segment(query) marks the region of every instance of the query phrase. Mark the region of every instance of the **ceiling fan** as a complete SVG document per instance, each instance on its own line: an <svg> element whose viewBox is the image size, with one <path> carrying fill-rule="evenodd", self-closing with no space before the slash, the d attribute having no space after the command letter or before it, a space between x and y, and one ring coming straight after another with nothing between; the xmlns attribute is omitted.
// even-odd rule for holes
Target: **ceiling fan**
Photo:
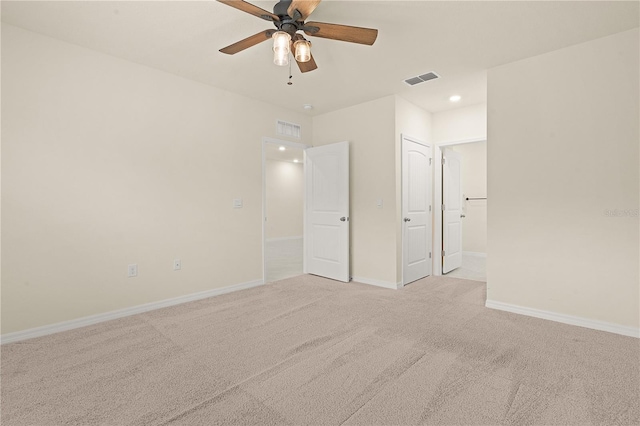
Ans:
<svg viewBox="0 0 640 426"><path fill-rule="evenodd" d="M273 14L244 0L217 0L220 2L273 23L276 28L263 31L223 48L220 52L232 55L269 39L273 39L274 64L284 66L289 65L289 54L292 53L301 72L304 73L316 69L317 65L311 53L311 44L299 31L303 31L306 35L368 45L373 45L377 37L378 30L374 29L319 22L304 22L322 0L281 0L273 7Z"/></svg>

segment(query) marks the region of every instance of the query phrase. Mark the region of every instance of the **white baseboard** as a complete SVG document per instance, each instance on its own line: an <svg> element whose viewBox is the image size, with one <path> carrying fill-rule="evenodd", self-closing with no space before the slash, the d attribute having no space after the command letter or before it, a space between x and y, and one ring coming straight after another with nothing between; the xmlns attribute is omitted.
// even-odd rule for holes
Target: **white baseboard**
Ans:
<svg viewBox="0 0 640 426"><path fill-rule="evenodd" d="M462 254L465 255L473 257L485 258L487 257L487 253L477 252L463 251Z"/></svg>
<svg viewBox="0 0 640 426"><path fill-rule="evenodd" d="M396 290L402 287L401 283L396 283L390 282L360 277L352 277L352 281L360 283L365 284L391 289L395 289Z"/></svg>
<svg viewBox="0 0 640 426"><path fill-rule="evenodd" d="M640 338L640 329L616 324L558 313L520 306L491 300L487 300L485 306L488 308L505 311L528 316L549 320L566 324L578 326L633 337Z"/></svg>
<svg viewBox="0 0 640 426"><path fill-rule="evenodd" d="M220 288L213 289L178 297L117 310L61 322L53 324L29 329L5 334L0 337L0 344L15 342L74 329L141 313L198 300L246 289L252 288L264 284L262 280L257 280L249 282L242 283Z"/></svg>
<svg viewBox="0 0 640 426"><path fill-rule="evenodd" d="M284 237L270 238L266 238L265 242L272 242L283 241L294 240L303 239L303 236L293 236L289 237Z"/></svg>

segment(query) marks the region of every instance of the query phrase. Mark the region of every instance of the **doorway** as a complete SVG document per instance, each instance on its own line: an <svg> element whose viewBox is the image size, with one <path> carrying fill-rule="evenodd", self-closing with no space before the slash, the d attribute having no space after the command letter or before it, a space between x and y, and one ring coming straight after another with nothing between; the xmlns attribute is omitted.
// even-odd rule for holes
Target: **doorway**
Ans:
<svg viewBox="0 0 640 426"><path fill-rule="evenodd" d="M349 236L350 223L349 212L349 142L334 143L316 147L310 147L301 143L287 142L269 138L263 138L262 150L263 194L262 200L263 210L262 235L263 239L263 283L272 282L308 273L345 282L350 281Z"/></svg>
<svg viewBox="0 0 640 426"><path fill-rule="evenodd" d="M264 282L272 282L296 276L303 274L304 167L304 151L307 145L264 138L263 144L263 248Z"/></svg>
<svg viewBox="0 0 640 426"><path fill-rule="evenodd" d="M486 281L487 208L487 168L486 161L487 143L485 139L440 144L436 151L440 158L436 172L436 204L442 207L436 210L435 246L442 251L438 257L441 261L435 263L436 273L452 277L482 281Z"/></svg>

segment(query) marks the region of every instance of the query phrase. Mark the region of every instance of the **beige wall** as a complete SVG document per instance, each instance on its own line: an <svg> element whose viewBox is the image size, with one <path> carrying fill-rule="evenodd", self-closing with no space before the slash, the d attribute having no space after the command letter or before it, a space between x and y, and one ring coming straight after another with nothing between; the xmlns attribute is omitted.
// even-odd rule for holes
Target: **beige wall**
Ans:
<svg viewBox="0 0 640 426"><path fill-rule="evenodd" d="M637 161L639 153L639 64L639 33L637 29L491 69L488 74L489 100L488 193L490 198L488 224L488 299L495 301L637 328L639 324L639 235L637 211L639 204L639 178ZM618 209L623 216L608 216L606 212Z"/></svg>
<svg viewBox="0 0 640 426"><path fill-rule="evenodd" d="M343 141L350 141L350 184L351 276L396 284L396 261L395 187L395 96L389 96L384 98L313 117L313 145L318 146ZM383 207L379 209L376 205L376 199L383 199Z"/></svg>
<svg viewBox="0 0 640 426"><path fill-rule="evenodd" d="M152 69L9 26L2 25L2 334L225 286L262 279L261 253L262 201L261 142L263 136L275 136L275 119L286 119L303 125L303 135L310 135L311 120L306 116L216 89ZM138 263L138 278L127 278L127 264ZM182 270L174 273L171 262L176 258L182 259ZM243 209L232 208L233 198L243 198Z"/></svg>
<svg viewBox="0 0 640 426"><path fill-rule="evenodd" d="M396 154L395 168L396 170L396 278L397 282L401 282L403 269L402 254L402 238L403 234L402 221L402 147L401 141L402 135L408 136L414 138L431 146L431 150L433 153L432 138L432 114L396 95L395 100ZM431 177L432 186L431 194L433 194L433 174Z"/></svg>
<svg viewBox="0 0 640 426"><path fill-rule="evenodd" d="M453 146L454 150L462 155L462 168L461 173L463 197L486 197L487 191L487 142L478 142ZM463 220L463 251L479 253L486 253L487 231L487 200L463 200L465 218Z"/></svg>
<svg viewBox="0 0 640 426"><path fill-rule="evenodd" d="M304 178L303 165L285 161L267 160L265 164L266 190L266 210L265 235L267 239L272 239L294 237L303 237L303 208Z"/></svg>
<svg viewBox="0 0 640 426"><path fill-rule="evenodd" d="M433 128L433 139L436 144L444 142L448 142L472 139L485 139L487 135L487 108L486 104L479 104L466 107L458 108L433 114L432 120Z"/></svg>

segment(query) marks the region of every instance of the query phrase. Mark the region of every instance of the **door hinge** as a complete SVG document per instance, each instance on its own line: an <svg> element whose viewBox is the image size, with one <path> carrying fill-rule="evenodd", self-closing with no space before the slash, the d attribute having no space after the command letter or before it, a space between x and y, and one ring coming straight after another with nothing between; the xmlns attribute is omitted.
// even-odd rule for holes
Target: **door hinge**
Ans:
<svg viewBox="0 0 640 426"><path fill-rule="evenodd" d="M442 253L442 257L445 257L445 252L443 249Z"/></svg>
<svg viewBox="0 0 640 426"><path fill-rule="evenodd" d="M442 204L441 209L443 211L445 211L445 204Z"/></svg>
<svg viewBox="0 0 640 426"><path fill-rule="evenodd" d="M432 257L432 253L430 251L429 253L429 259L433 258Z"/></svg>
<svg viewBox="0 0 640 426"><path fill-rule="evenodd" d="M432 206L430 204L429 206L429 212L433 211L432 210Z"/></svg>
<svg viewBox="0 0 640 426"><path fill-rule="evenodd" d="M432 163L432 158L429 158L429 164L431 167Z"/></svg>
<svg viewBox="0 0 640 426"><path fill-rule="evenodd" d="M441 164L444 165L445 163L445 159L443 156Z"/></svg>

